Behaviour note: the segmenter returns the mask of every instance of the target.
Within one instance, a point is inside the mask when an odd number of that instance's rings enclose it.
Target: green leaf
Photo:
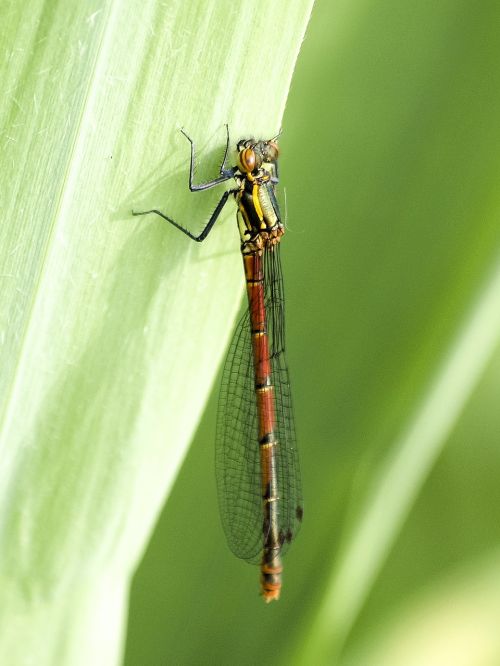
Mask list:
[[[178,130],[183,125],[198,144],[208,178],[216,171],[225,143],[224,124],[228,122],[233,139],[253,133],[269,137],[279,130],[294,65],[312,6],[311,0],[243,3],[92,0],[84,3],[6,2],[0,10],[2,103],[0,113],[2,147],[0,252],[1,256],[0,439],[2,449],[0,485],[1,614],[0,661],[14,665],[36,655],[37,664],[113,664],[121,651],[122,622],[130,577],[192,437],[223,353],[240,300],[241,282],[238,237],[230,209],[205,245],[195,247],[156,217],[132,218],[131,208],[161,207],[187,225],[203,224],[211,198],[191,197],[187,189],[188,145]]]
[[[311,640],[305,644],[308,656],[322,650],[325,643],[335,642],[334,649],[339,649],[352,627],[401,528],[425,480],[452,431],[492,357],[500,339],[500,265],[483,286],[471,311],[466,313],[462,324],[458,325],[457,338],[450,341],[446,356],[431,379],[420,404],[416,403],[414,415],[409,418],[404,432],[391,444],[391,448],[370,481],[364,502],[353,520],[340,551],[340,555],[328,581]]]
[[[498,551],[494,551],[452,570],[448,574],[407,600],[385,624],[379,635],[372,636],[370,641],[358,647],[356,654],[352,655],[344,662],[346,666],[368,663],[372,666],[396,666],[404,663],[410,666],[422,666],[426,664],[453,664],[457,666],[493,666],[498,663],[500,655],[500,643],[496,629],[500,610],[500,593],[498,580],[499,564]]]

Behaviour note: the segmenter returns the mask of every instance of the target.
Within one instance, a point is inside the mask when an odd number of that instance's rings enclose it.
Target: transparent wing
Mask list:
[[[263,546],[263,518],[258,429],[249,313],[245,313],[238,324],[230,346],[224,367],[219,402],[216,439],[216,471],[220,514],[229,547],[236,556],[251,562],[259,562]],[[265,301],[272,367],[272,378],[275,394],[276,425],[278,444],[279,532],[283,553],[298,531],[302,517],[302,503],[299,467],[289,379],[285,356],[284,306],[283,282],[278,244],[274,249],[265,251],[264,261]]]

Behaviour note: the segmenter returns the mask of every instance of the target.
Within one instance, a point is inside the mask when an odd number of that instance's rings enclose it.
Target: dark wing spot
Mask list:
[[[303,517],[303,507],[299,506],[297,506],[296,509],[296,517],[299,522],[301,522]]]

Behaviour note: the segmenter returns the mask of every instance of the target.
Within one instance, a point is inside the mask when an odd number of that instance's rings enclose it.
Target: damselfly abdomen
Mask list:
[[[303,513],[299,467],[288,372],[285,357],[284,294],[279,249],[284,229],[275,193],[278,176],[278,146],[276,140],[242,140],[237,143],[238,165],[231,168],[225,168],[229,145],[229,133],[219,176],[210,182],[194,184],[195,146],[183,130],[191,145],[189,186],[191,191],[207,190],[234,177],[235,187],[224,192],[208,222],[199,235],[195,235],[158,209],[133,214],[156,213],[194,240],[203,241],[213,227],[230,195],[234,195],[238,208],[238,220],[248,299],[248,309],[237,326],[224,366],[217,422],[216,447],[216,472],[221,519],[229,546],[235,555],[250,562],[261,564],[261,593],[267,602],[279,598],[281,587],[282,555],[298,532]]]

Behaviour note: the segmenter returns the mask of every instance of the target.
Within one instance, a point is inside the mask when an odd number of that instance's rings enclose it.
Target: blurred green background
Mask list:
[[[297,65],[283,125],[280,192],[286,188],[288,230],[282,250],[287,300],[287,341],[303,475],[305,510],[303,529],[286,558],[282,600],[267,607],[258,596],[258,570],[234,558],[226,547],[217,512],[213,457],[217,386],[132,588],[125,662],[126,666],[177,664],[304,664],[486,666],[499,663],[500,580],[500,464],[498,395],[500,384],[498,261],[500,248],[499,203],[500,147],[500,3],[493,1],[442,0],[438,2],[318,0]],[[362,538],[355,558],[350,556],[351,545],[374,504],[381,500],[377,529]],[[403,461],[395,482],[387,472],[394,458]],[[416,430],[423,437],[406,450],[407,434]],[[463,352],[457,342],[465,337],[473,342]],[[459,369],[447,378],[447,362]],[[346,584],[353,579],[362,591]]]

